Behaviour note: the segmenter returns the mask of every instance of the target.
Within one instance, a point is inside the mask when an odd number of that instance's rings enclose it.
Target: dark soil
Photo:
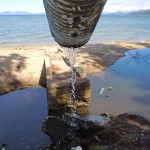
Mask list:
[[[105,129],[97,133],[96,137],[97,143],[98,145],[102,145],[104,149],[113,150],[125,150],[123,149],[132,150],[149,150],[150,148],[150,122],[144,118],[140,116],[132,114],[128,114],[126,113],[113,118],[104,126],[105,128]]]
[[[72,146],[73,147],[80,146],[85,150],[149,150],[150,148],[150,122],[144,118],[140,116],[132,114],[129,114],[125,113],[115,117],[111,117],[110,121],[103,125],[79,118],[74,118],[74,123],[77,125],[73,126],[69,125],[69,120],[60,119],[60,118],[51,117],[46,121],[45,122],[43,126],[44,132],[50,136],[53,140],[53,143],[48,147],[44,149],[55,150],[70,150]],[[55,137],[55,131],[54,133],[55,128],[59,133],[59,128],[64,131],[62,135],[62,131],[59,137],[58,132]],[[62,129],[63,125],[66,128]]]

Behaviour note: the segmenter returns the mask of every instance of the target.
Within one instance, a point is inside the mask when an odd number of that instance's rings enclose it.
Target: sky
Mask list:
[[[34,13],[44,12],[43,0],[0,0],[0,12],[9,11],[25,11],[29,12]],[[124,11],[122,12],[131,11],[145,9],[150,9],[150,0],[107,0],[107,2],[104,9],[104,12],[111,12]]]

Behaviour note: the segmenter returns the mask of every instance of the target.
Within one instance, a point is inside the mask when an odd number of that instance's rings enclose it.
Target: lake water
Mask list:
[[[36,16],[0,16],[0,46],[14,46],[21,45],[19,46],[28,45],[45,45],[56,44],[50,33],[50,32],[46,16],[38,16],[34,15]],[[102,15],[92,36],[89,42],[90,43],[112,42],[117,41],[138,41],[149,40],[150,38],[150,16],[148,15]]]
[[[90,109],[89,110],[90,114],[100,114],[104,112],[107,112],[116,115],[127,112],[130,113],[138,114],[143,116],[150,120],[150,48],[146,48],[146,49],[137,50],[133,50],[126,53],[126,56],[118,60],[115,64],[111,66],[100,74],[99,75],[95,75],[89,74],[89,78],[91,82],[91,86],[92,94],[91,98]],[[105,90],[101,96],[99,91],[103,88],[107,88],[112,86],[113,90]],[[109,95],[111,97],[106,97]]]

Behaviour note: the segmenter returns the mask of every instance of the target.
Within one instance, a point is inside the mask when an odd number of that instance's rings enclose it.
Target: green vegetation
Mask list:
[[[97,144],[93,146],[92,145],[92,150],[106,150],[106,148],[104,146]]]

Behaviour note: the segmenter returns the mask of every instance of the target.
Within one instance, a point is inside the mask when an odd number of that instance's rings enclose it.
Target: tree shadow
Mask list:
[[[124,53],[129,50],[134,48],[128,46],[128,47],[123,46],[119,45],[109,44],[96,44],[94,45],[87,45],[79,49],[79,55],[78,53],[79,59],[79,65],[84,66],[82,65],[86,66],[87,71],[88,73],[92,73],[95,71],[93,70],[98,70],[99,72],[107,68],[111,65],[115,63],[119,58],[124,56],[125,55]]]
[[[150,47],[150,43],[145,41],[146,42],[135,43],[138,45],[146,47]]]
[[[19,74],[20,74],[22,70],[26,68],[25,62],[27,58],[28,57],[25,57],[19,54],[13,53],[15,54],[11,54],[7,56],[0,56],[0,95],[6,93],[10,92],[10,91],[15,89],[18,88],[22,87],[22,83],[21,82],[17,77],[16,73]]]
[[[40,85],[45,88],[46,88],[46,65],[45,60],[44,60],[41,73],[39,81],[39,85]]]
[[[81,57],[79,64],[84,65],[86,65],[86,69],[88,73],[94,73],[95,69],[97,71],[96,73],[100,73],[101,71],[106,69],[112,65],[121,57],[125,55],[126,54],[123,54],[131,48],[118,45],[109,44],[109,45],[102,44],[98,44],[96,45],[89,45],[83,48],[81,48],[81,50],[79,53],[79,55],[83,56],[83,58]],[[135,50],[133,51],[128,52],[126,57],[124,57],[123,61],[126,61],[124,62],[125,64],[121,67],[125,67],[126,69],[123,69],[127,71],[127,67],[127,66],[132,66],[129,63],[131,62],[131,63],[135,62],[138,66],[141,62],[143,67],[143,65],[149,67],[150,63],[150,54],[139,50]],[[133,78],[139,80],[142,76],[139,74],[135,76],[126,76],[126,74],[125,73],[125,78]],[[146,87],[146,85],[143,85],[144,83],[142,83],[141,87]],[[121,76],[124,76],[122,73]],[[129,64],[130,65],[127,65],[127,63]],[[144,69],[144,68],[145,67],[141,68]],[[118,72],[117,75],[119,75]],[[115,73],[114,71],[113,73]],[[144,82],[146,83],[148,82]],[[119,66],[120,68],[120,65]]]

